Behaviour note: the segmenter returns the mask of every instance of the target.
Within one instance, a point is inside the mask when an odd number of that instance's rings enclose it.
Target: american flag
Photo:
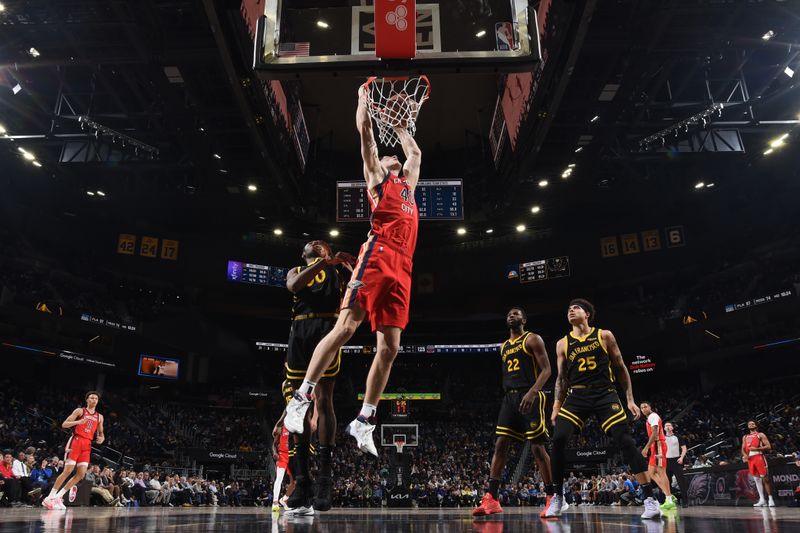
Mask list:
[[[279,56],[285,57],[298,56],[304,56],[308,57],[310,54],[310,42],[300,42],[294,43],[289,42],[285,43],[280,43],[279,48]]]

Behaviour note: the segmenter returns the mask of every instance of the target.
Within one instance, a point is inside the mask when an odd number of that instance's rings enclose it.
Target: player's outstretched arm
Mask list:
[[[613,365],[615,374],[625,392],[626,400],[628,407],[636,421],[641,417],[639,408],[634,399],[631,379],[627,367],[626,367],[616,340],[612,332],[608,330],[603,330],[601,334],[603,342],[606,346],[611,363]]]
[[[368,188],[373,188],[380,184],[384,178],[384,172],[379,160],[378,153],[377,144],[374,137],[370,115],[367,106],[367,99],[365,86],[361,85],[358,91],[358,105],[356,115],[356,126],[360,136],[364,175]]]
[[[403,166],[403,175],[413,190],[416,186],[419,176],[421,161],[421,151],[418,146],[412,135],[411,136],[405,128],[394,128],[395,133],[400,141],[406,160]]]
[[[558,341],[556,349],[557,357],[557,374],[554,393],[554,402],[551,417],[551,423],[555,426],[556,418],[561,406],[566,397],[568,386],[565,366],[566,360],[566,347],[565,338]]]
[[[80,418],[83,414],[83,410],[77,407],[65,420],[62,424],[62,429],[68,429],[86,423],[86,419]]]

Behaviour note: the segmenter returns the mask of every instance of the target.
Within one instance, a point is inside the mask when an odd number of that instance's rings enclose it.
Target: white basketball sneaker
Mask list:
[[[378,453],[374,443],[372,434],[376,426],[367,420],[359,420],[364,417],[358,417],[349,424],[346,430],[346,433],[354,437],[357,442],[357,446],[362,452],[369,453],[378,458]],[[369,419],[374,421],[374,418]]]
[[[299,434],[303,434],[305,416],[311,403],[311,396],[295,390],[294,395],[287,405],[286,410],[286,414],[284,418],[284,425],[290,433]]]
[[[763,499],[761,499],[752,506],[754,507],[763,507],[767,506],[767,502]]]
[[[661,512],[659,504],[657,500],[652,497],[647,497],[644,502],[644,511],[641,516],[642,519],[656,519],[661,517]]]
[[[550,500],[550,504],[545,513],[543,518],[558,518],[561,516],[564,503],[563,495],[559,494],[554,494]]]

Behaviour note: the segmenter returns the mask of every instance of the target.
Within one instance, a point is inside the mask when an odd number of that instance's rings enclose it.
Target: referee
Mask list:
[[[687,446],[679,443],[679,439],[673,432],[674,428],[671,422],[664,423],[664,430],[666,435],[667,451],[667,475],[670,485],[673,474],[676,478],[679,486],[681,498],[681,504],[684,508],[688,507],[688,495],[685,477],[683,472],[685,456],[687,452]]]

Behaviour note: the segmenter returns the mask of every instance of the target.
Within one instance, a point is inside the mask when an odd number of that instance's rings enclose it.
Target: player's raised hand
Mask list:
[[[359,86],[358,91],[358,96],[359,104],[363,104],[366,105],[367,101],[367,91],[366,84],[363,84]]]
[[[629,401],[627,406],[632,415],[634,420],[638,420],[641,416],[641,413],[639,408],[635,401]]]

